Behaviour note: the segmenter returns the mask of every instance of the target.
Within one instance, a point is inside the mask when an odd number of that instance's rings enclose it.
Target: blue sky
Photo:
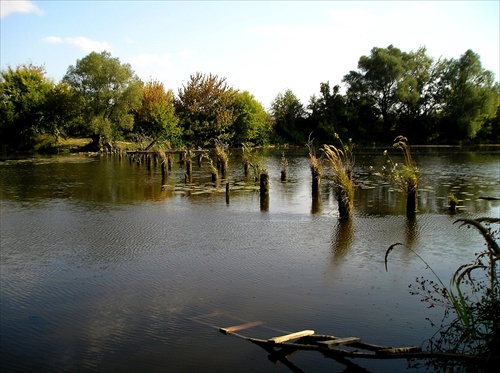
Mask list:
[[[351,70],[356,70],[359,58],[370,53],[372,47],[386,47],[391,44],[406,52],[425,46],[431,57],[459,58],[468,48],[479,54],[484,68],[493,71],[498,82],[500,73],[500,1],[275,1],[48,1],[0,0],[0,55],[1,69],[29,62],[45,66],[48,76],[57,81],[61,80],[69,66],[93,51],[107,50],[123,63],[129,63],[142,80],[158,79],[175,92],[197,72],[225,77],[232,87],[252,93],[267,109],[278,93],[290,88],[305,105],[312,94],[318,94],[320,82],[330,81],[331,86],[341,83],[342,77]]]

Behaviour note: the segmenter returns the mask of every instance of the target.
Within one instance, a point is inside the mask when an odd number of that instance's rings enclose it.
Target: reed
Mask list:
[[[382,167],[383,175],[389,179],[395,185],[405,193],[406,197],[406,211],[407,215],[415,215],[417,208],[417,198],[419,179],[419,170],[414,161],[411,155],[409,142],[407,138],[403,136],[397,136],[394,141],[393,147],[401,150],[404,158],[404,164],[395,163],[390,157],[386,149],[383,155],[387,157],[386,163],[389,165]]]
[[[354,185],[352,179],[352,172],[354,164],[354,156],[353,158],[351,147],[345,145],[341,142],[342,146],[342,150],[332,145],[324,145],[322,149],[327,161],[331,168],[333,173],[333,180],[336,199],[337,199],[339,208],[339,217],[342,219],[347,219],[352,218],[354,197]],[[338,136],[336,137],[340,140]]]
[[[314,139],[311,139],[310,135],[308,140],[307,145],[309,152],[310,162],[310,166],[312,178],[312,191],[313,195],[317,195],[320,190],[321,179],[323,171],[322,161],[321,156],[319,159],[316,155],[316,152],[313,143]]]
[[[458,198],[452,193],[450,193],[448,197],[448,199],[449,209],[451,214],[455,214],[458,202]]]
[[[215,149],[217,160],[217,166],[220,171],[223,178],[226,176],[228,170],[229,152],[229,148],[227,144],[218,139],[214,140],[215,145]]]
[[[500,219],[492,218],[480,218],[476,219],[459,219],[454,222],[460,225],[475,228],[480,233],[485,241],[487,249],[475,254],[474,261],[459,266],[452,276],[449,286],[446,286],[428,262],[423,259],[419,254],[410,248],[406,247],[420,259],[432,273],[435,279],[428,279],[423,276],[416,279],[417,285],[410,285],[410,294],[421,296],[421,300],[431,307],[441,306],[444,310],[444,315],[439,325],[430,321],[432,325],[438,328],[435,334],[427,341],[428,347],[431,352],[454,354],[472,357],[467,365],[451,361],[430,360],[427,364],[438,371],[490,371],[482,369],[486,366],[491,365],[491,360],[500,358],[500,276],[498,264],[500,257],[499,237],[500,233]],[[387,249],[385,257],[385,265],[387,271],[387,261],[389,253],[397,246],[403,244],[397,243]],[[452,369],[454,364],[459,370]],[[494,223],[497,228],[493,229]]]

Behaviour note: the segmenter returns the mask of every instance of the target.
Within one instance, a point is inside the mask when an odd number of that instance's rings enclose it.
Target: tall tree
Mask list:
[[[340,86],[337,85],[331,88],[329,82],[320,84],[320,94],[317,98],[314,94],[311,98],[308,108],[310,110],[309,121],[312,122],[310,130],[315,133],[314,137],[330,143],[336,138],[336,134],[345,139],[353,135],[353,129],[348,128],[345,97],[340,94]]]
[[[261,103],[256,100],[247,90],[243,92],[238,92],[235,97],[234,106],[235,121],[233,125],[233,144],[238,145],[244,143],[250,143],[254,145],[265,145],[269,143],[269,141],[272,129],[272,120],[269,115],[265,110]]]
[[[156,80],[151,80],[144,85],[142,89],[142,105],[136,110],[136,120],[134,126],[134,130],[140,134],[155,140],[167,141],[170,145],[177,146],[180,138],[181,132],[179,125],[179,121],[176,115],[174,105],[174,96],[171,90],[166,91],[163,84]]]
[[[406,53],[390,45],[388,48],[382,48],[374,47],[371,51],[370,56],[363,56],[359,59],[358,66],[358,71],[352,71],[344,76],[343,80],[347,85],[348,89],[347,94],[358,101],[368,101],[372,106],[376,115],[381,115],[383,122],[383,131],[386,136],[388,135],[397,121],[397,105],[399,101],[398,92],[400,88],[401,81],[404,77],[405,71],[405,60],[408,58]]]
[[[473,139],[485,123],[496,115],[498,104],[498,83],[495,84],[492,72],[482,68],[480,57],[471,50],[467,50],[458,60],[453,59],[449,61],[444,78],[446,87],[445,102],[442,113],[443,115],[443,138],[456,140],[465,139]]]
[[[271,104],[271,113],[275,122],[275,128],[276,134],[284,140],[299,143],[305,141],[304,132],[300,126],[303,122],[305,118],[305,109],[300,101],[290,89],[288,89],[283,93],[279,93]]]
[[[82,127],[93,140],[93,144],[96,148],[100,143],[114,140],[120,137],[122,130],[131,130],[133,126],[133,118],[132,111],[139,107],[141,100],[141,83],[129,64],[121,64],[118,58],[113,58],[110,53],[105,51],[100,53],[93,52],[69,67],[63,79],[79,97],[81,111],[80,116],[80,122]]]
[[[0,108],[0,142],[18,150],[32,150],[37,140],[37,136],[41,134],[57,134],[57,127],[46,116],[49,98],[54,89],[54,83],[46,77],[44,67],[31,64],[18,65],[15,69],[10,66],[1,73],[0,86],[1,103]]]
[[[214,139],[218,139],[229,141],[231,136],[230,128],[235,119],[235,116],[233,104],[236,91],[228,85],[225,78],[220,78],[216,75],[209,74],[208,76],[198,72],[194,75],[191,75],[189,81],[178,90],[178,97],[175,103],[176,110],[187,141],[193,144],[204,146]]]

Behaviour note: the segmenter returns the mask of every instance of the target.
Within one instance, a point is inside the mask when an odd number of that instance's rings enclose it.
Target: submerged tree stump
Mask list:
[[[407,194],[406,213],[408,216],[415,215],[417,210],[417,192],[418,186],[415,184],[409,184]]]
[[[281,182],[286,182],[287,180],[287,172],[286,170],[282,170],[281,173]]]
[[[320,191],[321,177],[321,172],[318,170],[314,168],[311,168],[312,178],[312,194],[317,193],[317,195]]]
[[[245,178],[248,178],[249,174],[250,165],[250,161],[247,159],[246,161],[245,159],[244,166],[244,174]]]
[[[269,176],[267,172],[265,172],[260,174],[260,195],[267,195],[269,192]]]

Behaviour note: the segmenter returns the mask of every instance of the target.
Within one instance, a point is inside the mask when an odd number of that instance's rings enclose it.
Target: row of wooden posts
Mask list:
[[[215,167],[206,150],[177,150],[173,151],[129,151],[126,153],[132,163],[144,164],[149,171],[154,167],[161,166],[162,180],[164,180],[172,168],[174,154],[179,156],[179,164],[185,166],[185,183],[189,185],[192,181],[193,160],[196,159],[198,167],[201,167],[204,158],[208,159],[211,165],[211,170],[212,182],[217,183],[220,174],[223,179],[227,179],[228,166],[227,162],[218,158]],[[260,194],[264,199],[268,198],[269,188],[270,188],[268,171],[262,171],[258,177]],[[249,176],[251,164],[248,161],[244,163],[244,170],[245,178]],[[229,182],[226,182],[226,197],[229,198]],[[281,174],[282,181],[286,181],[286,172]]]

